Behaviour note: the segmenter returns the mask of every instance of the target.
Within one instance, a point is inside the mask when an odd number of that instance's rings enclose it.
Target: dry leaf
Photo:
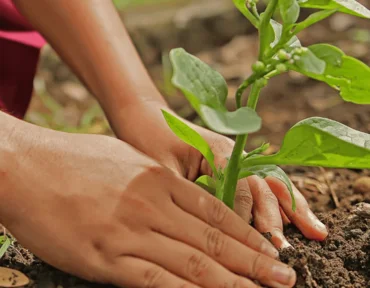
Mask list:
[[[29,278],[22,273],[16,270],[11,269],[2,267],[0,267],[0,287],[21,287],[27,285],[29,282]]]

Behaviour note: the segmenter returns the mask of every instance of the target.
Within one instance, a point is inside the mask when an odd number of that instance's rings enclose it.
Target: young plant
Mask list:
[[[346,55],[338,48],[328,44],[317,44],[303,48],[296,34],[337,12],[345,13],[364,18],[370,19],[370,11],[354,0],[270,0],[265,11],[259,15],[256,5],[256,0],[233,0],[234,4],[259,32],[259,59],[252,65],[253,73],[240,86],[235,95],[237,111],[229,112],[224,105],[229,91],[226,82],[220,74],[198,59],[180,48],[170,51],[170,58],[174,72],[172,83],[181,90],[208,128],[216,132],[227,135],[236,135],[235,145],[225,168],[215,167],[213,154],[207,142],[195,131],[175,116],[163,111],[164,116],[169,126],[175,134],[185,142],[198,150],[208,162],[213,171],[213,177],[202,176],[195,182],[214,194],[231,208],[233,209],[237,180],[252,175],[257,175],[262,178],[273,176],[283,181],[291,193],[293,210],[295,210],[295,202],[290,181],[284,171],[276,165],[289,165],[320,166],[342,168],[370,168],[370,135],[355,130],[333,120],[317,117],[308,118],[294,125],[286,134],[280,149],[276,154],[268,156],[262,155],[269,145],[265,144],[245,155],[244,150],[249,134],[260,130],[262,120],[255,111],[261,90],[271,78],[290,70],[296,71],[309,77],[326,83],[338,91],[344,100],[359,104],[370,104],[370,67],[358,60]],[[314,8],[319,10],[297,24],[301,8]],[[247,106],[242,108],[241,100],[243,93],[251,85]],[[280,12],[282,25],[271,18],[276,11]]]

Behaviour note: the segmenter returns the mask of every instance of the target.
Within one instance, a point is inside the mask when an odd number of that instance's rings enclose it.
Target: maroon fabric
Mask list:
[[[14,6],[11,0],[0,0],[0,109],[9,113],[17,117],[22,118],[26,111],[32,94],[33,86],[33,81],[36,71],[40,50],[45,43],[44,39],[36,32],[32,30],[32,28],[20,14]]]

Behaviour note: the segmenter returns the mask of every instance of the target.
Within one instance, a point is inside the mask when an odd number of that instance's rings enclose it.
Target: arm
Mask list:
[[[88,1],[40,0],[13,0],[19,10],[41,34],[43,34],[52,46],[98,99],[116,132],[124,120],[125,114],[129,107],[142,105],[146,102],[165,107],[166,103],[154,85],[133,45],[129,36],[122,22],[111,1],[92,0]]]

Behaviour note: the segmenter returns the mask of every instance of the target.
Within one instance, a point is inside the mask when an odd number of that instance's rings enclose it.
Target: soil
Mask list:
[[[329,236],[324,242],[308,241],[294,226],[287,226],[284,231],[294,250],[281,251],[281,260],[294,267],[298,275],[297,287],[370,287],[370,219],[363,213],[358,214],[358,204],[363,203],[370,203],[370,187],[362,184],[370,179],[370,170],[325,169],[302,167],[283,167],[308,201],[311,208],[329,228]],[[145,21],[156,13],[151,9],[132,12],[129,30],[151,74],[173,108],[190,120],[199,121],[182,96],[165,84],[161,62],[161,53],[175,47],[185,47],[221,72],[228,81],[231,96],[240,82],[250,72],[249,68],[256,58],[256,50],[257,36],[236,11],[225,8],[227,12],[213,11],[211,15],[202,15],[178,27],[173,24],[173,17],[159,29],[151,24],[144,26]],[[258,108],[258,112],[264,121],[262,130],[252,136],[247,148],[251,149],[265,142],[271,142],[271,153],[278,148],[286,131],[298,121],[311,116],[320,116],[330,118],[364,132],[370,133],[370,105],[357,105],[343,102],[335,91],[324,84],[291,73],[273,80],[263,92]],[[94,102],[91,96],[82,88],[74,76],[50,49],[45,49],[37,78],[44,81],[46,89],[63,109],[56,119],[63,119],[65,125],[78,125],[86,111]],[[339,14],[304,32],[300,37],[304,45],[322,42],[328,42],[338,46],[348,54],[370,64],[370,41],[356,41],[353,36],[361,29],[370,30],[370,22],[345,15]],[[89,283],[54,269],[38,259],[27,250],[15,243],[0,261],[0,266],[15,268],[25,273],[33,281],[26,287],[59,288],[109,287]],[[36,94],[28,114],[28,119],[40,125],[45,123],[37,122],[39,113],[49,113],[48,109]],[[104,126],[103,133],[111,134],[110,128]],[[231,109],[234,104],[230,96],[228,104]],[[361,2],[370,8],[370,0]],[[194,9],[188,11],[204,11],[208,9]],[[163,14],[158,17],[164,19]],[[175,34],[181,36],[171,37]]]

